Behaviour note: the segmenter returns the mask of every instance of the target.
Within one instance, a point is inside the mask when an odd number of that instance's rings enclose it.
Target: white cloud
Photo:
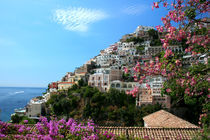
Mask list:
[[[144,5],[133,5],[129,6],[124,9],[123,8],[123,13],[130,15],[137,15],[141,14],[146,11],[149,7],[150,6]]]
[[[72,7],[74,8],[62,9],[57,9],[54,14],[54,21],[58,23],[63,25],[66,30],[75,31],[77,31],[84,32],[88,30],[90,24],[103,19],[107,18],[108,15],[104,12],[100,10],[97,10],[84,8],[78,7],[80,8]]]

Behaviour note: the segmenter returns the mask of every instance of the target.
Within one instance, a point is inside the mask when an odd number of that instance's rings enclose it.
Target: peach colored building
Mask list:
[[[162,105],[165,108],[170,108],[171,106],[171,100],[170,96],[166,95],[156,94],[154,94],[153,96],[152,91],[153,90],[145,88],[141,88],[139,89],[139,93],[136,97],[136,106],[139,106],[151,104],[153,105],[158,103]]]
[[[88,85],[93,86],[91,87],[96,87],[101,91],[107,91],[110,85],[110,82],[116,80],[120,80],[122,76],[122,71],[120,70],[110,70],[108,71],[104,72],[106,73],[96,73],[89,76]]]
[[[74,83],[75,85],[75,82],[59,82],[58,85],[58,90],[67,90],[73,86]]]

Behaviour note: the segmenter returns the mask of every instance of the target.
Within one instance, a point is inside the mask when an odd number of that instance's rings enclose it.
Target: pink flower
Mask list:
[[[166,2],[164,2],[163,5],[165,7],[167,7],[168,3]]]
[[[185,89],[185,94],[190,94],[190,89],[188,88]]]
[[[128,71],[128,68],[125,67],[124,70],[124,71],[127,75]]]
[[[192,86],[194,86],[196,83],[196,81],[194,77],[190,80],[192,80],[190,84]]]
[[[150,89],[150,85],[148,84],[146,84],[146,86],[149,90]]]
[[[166,89],[166,92],[168,93],[172,92],[170,88]]]
[[[175,62],[177,66],[179,66],[181,62],[179,61],[181,60],[176,60]]]
[[[153,2],[153,4],[155,8],[159,8],[158,2]]]

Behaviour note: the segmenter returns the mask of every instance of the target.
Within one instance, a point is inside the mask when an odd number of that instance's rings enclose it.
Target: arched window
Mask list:
[[[123,88],[127,88],[127,84],[123,84]]]
[[[112,88],[115,88],[115,84],[113,82],[111,85]]]
[[[116,87],[116,88],[120,88],[121,87],[119,82],[118,84],[117,82]]]

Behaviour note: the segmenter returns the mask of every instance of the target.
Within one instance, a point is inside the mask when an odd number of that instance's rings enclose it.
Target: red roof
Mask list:
[[[61,82],[58,84],[74,84],[76,82]]]

